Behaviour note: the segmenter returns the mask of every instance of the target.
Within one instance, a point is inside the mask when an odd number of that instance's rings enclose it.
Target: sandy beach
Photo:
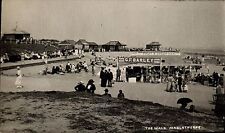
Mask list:
[[[204,111],[209,113],[213,113],[212,109],[215,107],[212,104],[212,96],[215,92],[214,87],[204,86],[197,83],[192,83],[188,85],[189,89],[188,93],[180,93],[176,92],[170,93],[165,91],[166,87],[166,83],[155,84],[149,83],[134,83],[120,82],[116,82],[112,88],[108,87],[110,94],[114,97],[116,97],[120,89],[125,93],[126,98],[134,100],[152,101],[160,104],[179,108],[180,105],[176,104],[176,102],[179,98],[186,97],[193,99],[193,103],[198,110]],[[92,76],[91,72],[86,72],[82,71],[81,73],[67,73],[64,75],[50,74],[46,75],[39,75],[40,71],[46,66],[43,65],[21,68],[23,74],[24,74],[23,78],[23,82],[24,88],[17,90],[14,84],[16,77],[16,69],[2,71],[1,79],[0,92],[35,91],[63,91],[67,92],[74,91],[74,88],[79,81],[83,81],[86,84],[89,79],[93,79],[97,88],[96,93],[99,94],[103,94],[105,88],[100,87],[100,79],[98,74],[100,70],[100,66],[96,66],[96,76]],[[210,63],[209,67],[211,75],[215,71],[223,74],[222,66],[217,66]],[[80,60],[69,61],[71,63],[76,63],[80,61],[84,61],[84,60],[88,61],[94,57],[87,53],[85,58],[79,59]],[[128,52],[123,53],[119,52],[113,52],[109,55],[112,57],[119,54],[122,56],[128,55]],[[66,65],[67,61],[62,61],[64,62],[54,63],[48,64],[50,69],[53,65],[59,65],[61,64]],[[107,60],[106,53],[96,53],[104,58],[103,59]],[[204,66],[198,73],[202,72],[206,74],[207,70]]]
[[[215,116],[213,111],[214,107],[212,103],[212,95],[216,93],[213,87],[204,86],[197,83],[193,83],[189,84],[189,89],[188,93],[166,92],[166,83],[155,84],[153,83],[137,83],[117,82],[111,87],[106,87],[114,98],[110,99],[102,98],[100,95],[104,93],[105,87],[100,87],[100,80],[97,74],[100,70],[99,66],[96,67],[96,76],[92,76],[91,72],[71,73],[67,73],[64,75],[39,75],[40,71],[44,68],[44,65],[39,65],[35,66],[21,68],[23,75],[23,88],[19,89],[14,86],[16,69],[2,71],[1,76],[0,94],[1,98],[1,120],[0,131],[3,132],[78,132],[115,132],[164,131],[179,132],[183,128],[188,127],[189,129],[181,131],[222,131],[222,122]],[[74,86],[80,81],[87,83],[88,79],[93,79],[97,88],[95,96],[85,94],[75,93]],[[190,113],[179,110],[180,104],[177,104],[177,100],[184,97],[190,98],[194,101],[187,106],[194,105],[199,113]],[[119,90],[123,90],[126,98],[131,100],[120,101],[116,98]],[[70,63],[76,63],[79,61],[89,60],[93,56],[87,55],[86,57],[78,60],[70,61]],[[221,71],[221,66],[210,65],[211,74],[215,70]],[[50,68],[54,65],[65,64],[68,62],[63,60],[63,62],[48,64]],[[194,126],[201,126],[197,129],[190,129]],[[206,72],[205,68],[201,68],[200,72]]]

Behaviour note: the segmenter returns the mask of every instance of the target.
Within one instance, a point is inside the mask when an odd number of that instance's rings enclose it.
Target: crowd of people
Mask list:
[[[167,68],[169,67],[162,67],[160,70],[160,66],[156,66],[152,67],[151,66],[143,67],[136,67],[136,66],[132,68],[131,66],[128,66],[121,69],[119,67],[116,71],[116,81],[120,81],[124,79],[123,77],[124,73],[125,73],[125,82],[129,82],[129,78],[136,78],[136,82],[151,83],[160,83],[167,82],[168,80],[169,75],[171,75],[174,77],[178,77],[178,75],[184,75],[186,79],[190,80],[190,70],[184,67],[179,66],[177,67],[173,67]],[[124,71],[125,69],[125,72]]]
[[[151,83],[167,83],[166,91],[171,92],[188,92],[188,84],[192,81],[199,83],[203,85],[207,85],[206,84],[210,86],[217,87],[218,85],[223,86],[223,79],[224,75],[216,72],[210,75],[211,74],[205,74],[201,73],[197,74],[192,74],[195,73],[191,70],[193,69],[197,69],[197,73],[200,68],[198,67],[187,67],[183,66],[171,67],[167,67],[165,66],[160,69],[159,67],[142,67],[136,68],[128,66],[129,67],[125,67],[125,71],[126,75],[125,81],[128,82],[130,77],[134,77],[136,78],[136,82]],[[122,71],[119,67],[116,71],[116,77],[115,81],[121,81],[121,75]]]
[[[216,87],[219,85],[223,86],[223,76],[225,75],[221,74],[217,73],[218,72],[213,72],[213,74],[209,75],[211,74],[207,74],[201,73],[194,75],[194,78],[192,80],[195,82],[197,82],[203,85],[206,85]]]
[[[179,74],[179,75],[174,77],[171,75],[169,75],[167,82],[166,91],[171,92],[188,92],[188,86],[187,84],[188,80],[183,76]]]
[[[185,59],[190,61],[194,64],[202,64],[204,61],[204,56],[200,57],[201,56],[192,56],[188,55],[190,56],[185,57]]]
[[[218,74],[220,73],[215,72],[211,75],[207,73],[207,74],[200,73],[196,74],[194,74],[193,70],[194,68],[195,71],[196,67],[192,67],[191,69],[189,65],[188,67],[182,66],[173,67],[175,66],[169,67],[163,66],[161,69],[159,66],[149,67],[133,67],[129,66],[125,67],[121,70],[119,67],[116,71],[116,81],[120,81],[122,77],[122,73],[124,68],[125,68],[126,77],[124,81],[129,82],[129,78],[134,77],[136,78],[136,82],[151,83],[166,83],[170,80],[169,77],[173,77],[175,81],[175,83],[179,76],[184,78],[186,82],[192,81],[200,83],[204,85],[206,83],[205,80],[210,86],[214,86],[215,87],[219,85],[217,84],[223,85],[223,74]],[[197,65],[197,69],[199,68]]]
[[[89,67],[86,61],[81,61],[77,63],[78,64],[68,62],[65,66],[65,68],[63,64],[51,66],[53,67],[49,70],[49,68],[46,64],[44,68],[44,69],[41,73],[42,75],[53,74],[60,74],[62,75],[66,73],[80,73],[83,69],[86,73],[87,72],[89,71]],[[93,60],[90,64],[92,73],[92,75],[95,75],[95,64]]]
[[[83,52],[82,50],[79,54],[78,50],[74,49],[61,49],[63,50],[59,50],[39,53],[33,51],[27,52],[22,52],[18,54],[13,54],[13,55],[6,53],[2,54],[0,58],[0,63],[14,62],[18,61],[29,60],[35,60],[40,59],[51,58],[64,57],[66,58],[71,55],[78,55],[83,56]]]

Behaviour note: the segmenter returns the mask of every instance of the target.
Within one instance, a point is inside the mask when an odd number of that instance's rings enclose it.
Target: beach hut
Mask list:
[[[86,52],[93,51],[91,50],[98,51],[98,44],[94,42],[89,42],[84,39],[80,39],[74,44],[82,48],[82,50],[84,50]]]
[[[160,46],[162,45],[158,42],[151,42],[150,44],[146,44],[146,50],[155,51],[160,51]]]
[[[102,45],[102,48],[106,50],[104,51],[124,51],[125,49],[126,44],[123,44],[118,41],[111,41],[107,43]]]
[[[30,33],[27,32],[22,30],[20,31],[15,30],[15,31],[8,33],[3,34],[2,40],[4,41],[15,42],[25,40],[30,38]]]
[[[60,49],[74,49],[75,47],[75,43],[77,43],[73,40],[65,40],[61,42],[58,44],[58,45]]]
[[[94,42],[88,42],[88,46],[90,51],[94,50],[92,51],[98,51],[98,44]]]

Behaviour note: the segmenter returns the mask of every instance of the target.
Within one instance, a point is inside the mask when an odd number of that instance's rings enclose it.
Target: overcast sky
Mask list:
[[[124,0],[121,1],[117,0],[112,1],[106,0],[3,0],[2,19],[2,34],[13,30],[18,22],[18,28],[31,33],[31,36],[38,39],[45,38],[60,39],[58,40],[71,39],[76,40],[83,38],[89,41],[94,41],[99,44],[105,43],[111,40],[118,40],[126,44],[131,47],[144,47],[146,43],[149,43],[153,41],[158,41],[165,47],[170,46],[180,48],[203,48],[212,49],[216,48],[221,49],[225,49],[225,3],[221,1],[211,2],[207,1],[203,2],[194,2],[189,1],[185,2],[165,1],[130,0],[132,1]]]

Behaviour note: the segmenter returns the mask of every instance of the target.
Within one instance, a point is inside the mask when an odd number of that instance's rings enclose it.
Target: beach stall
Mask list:
[[[195,68],[197,64],[192,64],[185,62],[182,58],[180,53],[176,52],[164,52],[166,53],[160,52],[143,52],[141,53],[137,53],[132,55],[128,57],[118,57],[118,64],[119,68],[124,69],[125,67],[126,73],[126,81],[129,82],[134,82],[134,78],[136,78],[136,82],[146,82],[157,83],[164,82],[167,78],[170,75],[174,75],[179,76],[175,74],[177,71],[181,74],[188,76],[191,72],[194,66]]]

